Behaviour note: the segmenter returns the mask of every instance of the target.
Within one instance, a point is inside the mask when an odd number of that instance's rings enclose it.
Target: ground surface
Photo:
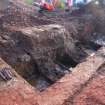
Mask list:
[[[105,30],[104,29],[104,8],[100,8],[93,6],[93,4],[88,5],[85,12],[81,11],[75,11],[71,14],[67,13],[59,13],[60,15],[56,13],[48,14],[37,14],[34,8],[27,5],[22,1],[17,1],[13,0],[8,9],[4,11],[0,12],[0,58],[1,56],[0,63],[0,105],[78,105],[104,105],[104,97],[105,99],[104,92],[104,76],[105,48],[100,48],[104,45],[104,38],[105,40],[104,34]],[[7,62],[10,66],[6,65]],[[43,92],[39,92],[39,90]]]

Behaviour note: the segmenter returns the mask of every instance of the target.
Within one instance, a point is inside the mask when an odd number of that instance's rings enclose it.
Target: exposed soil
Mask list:
[[[34,86],[41,91],[42,91],[62,77],[66,74],[67,74],[71,73],[73,69],[77,64],[82,62],[90,55],[96,52],[99,48],[103,46],[104,40],[100,45],[100,40],[99,35],[103,33],[101,30],[97,31],[98,25],[99,23],[96,21],[97,17],[95,19],[92,12],[88,14],[84,13],[80,15],[76,11],[76,16],[69,14],[62,14],[58,16],[56,13],[41,15],[43,14],[36,14],[32,15],[32,13],[27,13],[21,8],[17,5],[13,3],[9,8],[2,13],[2,17],[0,19],[0,56],[9,64],[24,78],[32,85]]]

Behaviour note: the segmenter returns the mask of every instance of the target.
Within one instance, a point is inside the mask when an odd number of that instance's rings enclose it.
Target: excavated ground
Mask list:
[[[33,11],[33,9],[22,4],[17,2],[13,2],[8,9],[0,13],[0,105],[61,105],[105,105],[105,96],[104,92],[105,88],[104,83],[105,85],[105,47],[103,47],[105,44],[105,31],[104,27],[105,23],[105,11],[104,7],[96,7],[90,4],[86,7],[86,11],[75,11],[71,14],[67,13],[61,13],[58,17],[58,14],[54,13],[49,14],[47,13],[42,15],[37,13]],[[6,61],[9,65],[5,64]]]
[[[54,83],[59,79],[65,75],[71,73],[76,65],[84,61],[89,56],[95,53],[98,49],[104,45],[104,38],[103,31],[97,31],[96,32],[98,25],[102,26],[98,21],[97,23],[97,17],[95,13],[96,18],[95,19],[94,16],[94,11],[92,11],[93,13],[88,13],[90,14],[84,13],[78,14],[78,12],[74,12],[76,13],[72,14],[77,16],[73,16],[69,14],[62,14],[59,16],[55,13],[43,15],[39,14],[36,14],[32,15],[32,12],[28,13],[22,9],[22,5],[11,4],[11,6],[6,10],[2,13],[2,17],[0,19],[0,57],[1,57],[9,64],[24,78],[32,85],[41,91],[45,90],[47,87]],[[103,39],[100,39],[99,35],[103,36]],[[101,19],[100,17],[98,20],[100,21]]]

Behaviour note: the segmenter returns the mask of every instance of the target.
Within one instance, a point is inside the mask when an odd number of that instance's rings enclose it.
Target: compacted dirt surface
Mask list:
[[[35,8],[27,5],[22,1],[12,0],[7,9],[1,12],[0,13],[0,105],[105,105],[104,98],[105,98],[104,93],[104,86],[105,74],[104,76],[105,50],[104,46],[105,44],[105,37],[104,35],[105,31],[104,27],[105,23],[105,11],[104,7],[100,7],[95,6],[91,3],[84,8],[85,11],[76,10],[71,13],[67,12],[56,13],[56,12],[40,14],[41,13],[36,12]]]

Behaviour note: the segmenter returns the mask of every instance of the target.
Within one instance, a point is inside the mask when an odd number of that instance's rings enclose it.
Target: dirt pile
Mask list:
[[[19,6],[15,4],[16,5],[12,4],[7,8],[9,9],[7,9],[2,13],[3,15],[2,19],[0,19],[1,25],[2,23],[4,27],[6,27],[10,26],[19,28],[32,26],[46,24],[50,24],[53,22],[45,20],[36,18],[34,16],[34,18],[30,15],[27,13],[27,14],[23,11],[25,11],[24,6],[23,4],[23,9],[19,4]]]
[[[2,20],[7,27],[7,25],[10,26],[21,27],[19,26],[23,27],[26,27],[34,25],[33,24],[32,20],[30,16],[28,16],[21,11],[17,10],[19,9],[15,7],[15,6],[11,8],[10,7],[7,11],[6,9],[4,16]]]

